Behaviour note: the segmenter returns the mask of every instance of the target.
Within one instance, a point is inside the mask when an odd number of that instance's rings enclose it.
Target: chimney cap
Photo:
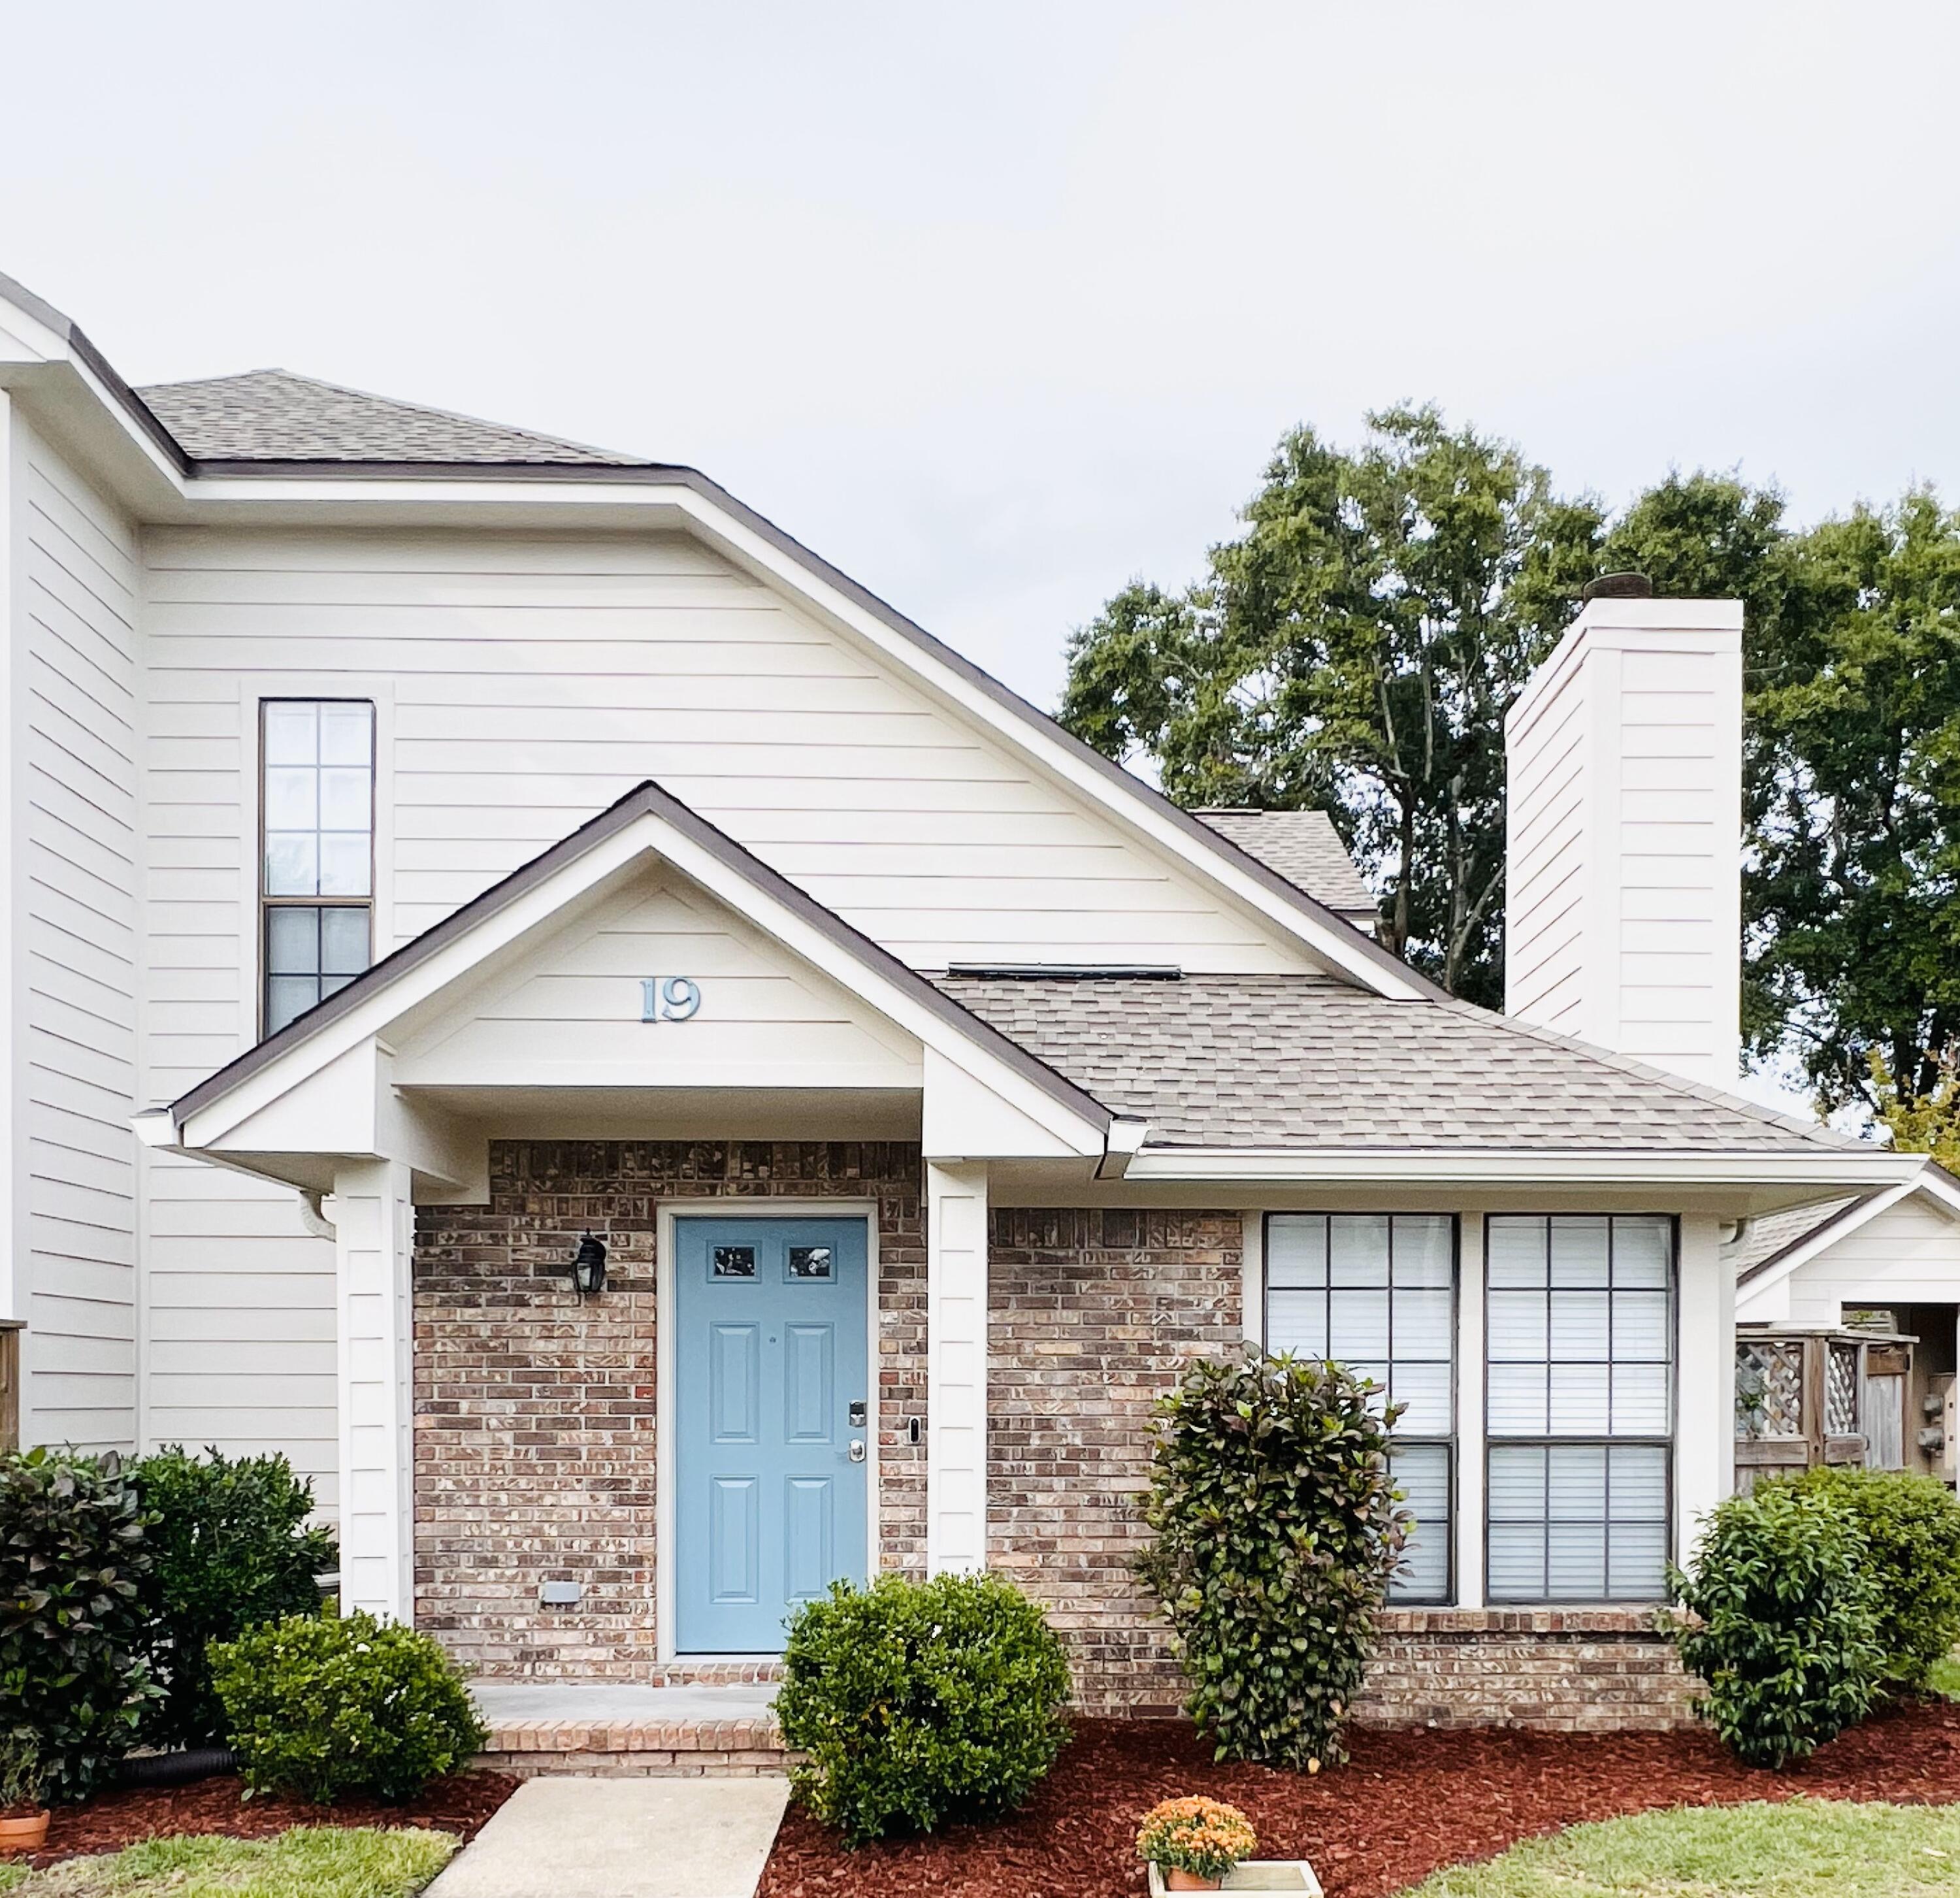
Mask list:
[[[1602,575],[1586,584],[1580,591],[1582,603],[1597,599],[1649,598],[1653,596],[1654,588],[1652,581],[1644,575],[1631,571]]]

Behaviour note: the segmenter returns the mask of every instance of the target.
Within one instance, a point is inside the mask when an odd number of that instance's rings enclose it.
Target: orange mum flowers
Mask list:
[[[1219,1880],[1256,1849],[1257,1836],[1247,1817],[1234,1806],[1204,1797],[1188,1797],[1163,1801],[1145,1815],[1138,1834],[1137,1847],[1141,1858],[1163,1868],[1184,1870],[1206,1880]]]

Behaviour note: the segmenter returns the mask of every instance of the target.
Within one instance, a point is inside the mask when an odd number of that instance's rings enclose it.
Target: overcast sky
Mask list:
[[[1055,697],[1065,635],[1131,575],[1179,582],[1230,527],[1274,438],[1297,420],[1348,437],[1368,408],[1413,397],[1518,440],[1562,482],[1618,501],[1672,465],[1730,467],[1783,483],[1804,518],[1932,479],[1960,498],[1959,266],[1952,100],[1960,6],[1733,0],[1666,4],[1036,5],[427,5],[52,6],[0,0],[0,266],[72,315],[136,382],[278,366],[697,466],[1043,704]]]

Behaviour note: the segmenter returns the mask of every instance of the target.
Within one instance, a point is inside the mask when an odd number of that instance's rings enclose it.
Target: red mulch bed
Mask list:
[[[151,1838],[180,1834],[214,1834],[243,1839],[266,1837],[298,1825],[417,1826],[453,1833],[467,1842],[517,1789],[517,1779],[496,1772],[472,1771],[434,1782],[415,1800],[399,1806],[353,1799],[325,1808],[281,1796],[262,1795],[244,1801],[239,1779],[228,1775],[173,1788],[120,1789],[102,1794],[77,1807],[54,1809],[46,1850],[27,1855],[26,1862],[41,1866],[79,1855],[115,1852]]]
[[[1960,1801],[1960,1705],[1939,1702],[1899,1707],[1840,1737],[1803,1766],[1779,1774],[1742,1768],[1704,1731],[1594,1736],[1480,1730],[1354,1733],[1351,1763],[1312,1777],[1243,1765],[1215,1765],[1186,1724],[1166,1721],[1083,1721],[1054,1772],[1021,1814],[998,1824],[846,1852],[806,1814],[792,1807],[769,1861],[759,1898],[1033,1898],[1141,1893],[1146,1887],[1133,1842],[1140,1816],[1160,1798],[1197,1793],[1227,1800],[1244,1810],[1258,1832],[1261,1857],[1309,1858],[1331,1898],[1385,1898],[1449,1864],[1491,1856],[1526,1836],[1651,1808],[1810,1796],[1922,1803]]]

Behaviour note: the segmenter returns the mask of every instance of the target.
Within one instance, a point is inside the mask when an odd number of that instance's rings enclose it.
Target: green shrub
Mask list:
[[[1239,1358],[1199,1361],[1162,1404],[1145,1516],[1157,1538],[1138,1568],[1174,1631],[1192,1687],[1185,1709],[1225,1757],[1311,1769],[1345,1758],[1340,1729],[1362,1680],[1373,1635],[1373,1619],[1402,1552],[1408,1526],[1388,1468],[1389,1428],[1371,1386],[1338,1365],[1266,1355],[1250,1347]]]
[[[1867,1713],[1876,1693],[1885,1653],[1878,1639],[1878,1587],[1869,1568],[1866,1540],[1850,1511],[1833,1496],[1773,1481],[1719,1504],[1701,1537],[1691,1575],[1672,1572],[1675,1590],[1696,1620],[1673,1627],[1684,1664],[1708,1686],[1701,1709],[1729,1749],[1747,1763],[1776,1768],[1800,1759]]]
[[[150,1617],[142,1594],[151,1560],[145,1537],[150,1521],[119,1460],[40,1448],[0,1456],[0,1704],[10,1730],[23,1730],[37,1744],[48,1795],[58,1802],[78,1801],[107,1779],[137,1738],[145,1709],[158,1695],[145,1657],[151,1642]]]
[[[791,1626],[775,1709],[786,1745],[808,1756],[791,1772],[798,1798],[854,1845],[902,1829],[929,1832],[950,1821],[985,1818],[1017,1808],[1051,1768],[1068,1736],[1061,1710],[1071,1688],[1062,1645],[1036,1606],[1003,1578],[947,1574],[921,1583],[886,1575],[861,1591],[842,1581],[798,1611]]]
[[[323,1804],[351,1792],[396,1801],[414,1797],[430,1780],[457,1769],[487,1743],[460,1670],[431,1636],[357,1612],[345,1617],[298,1616],[252,1629],[209,1651],[212,1677],[246,1785],[252,1791],[286,1791]]]
[[[1864,1535],[1870,1568],[1878,1584],[1878,1639],[1886,1655],[1883,1670],[1888,1677],[1916,1688],[1927,1685],[1931,1670],[1960,1644],[1960,1500],[1933,1477],[1905,1471],[1820,1466],[1792,1480],[1804,1492],[1832,1497],[1848,1509]]]
[[[320,1612],[323,1600],[315,1578],[336,1562],[336,1544],[330,1531],[306,1526],[313,1505],[310,1486],[295,1476],[285,1457],[275,1454],[229,1460],[213,1449],[201,1459],[173,1447],[136,1463],[132,1473],[145,1510],[158,1518],[148,1533],[154,1563],[145,1591],[160,1641],[151,1664],[165,1693],[147,1714],[143,1737],[158,1747],[216,1744],[223,1737],[224,1715],[212,1685],[206,1647],[262,1623]]]

